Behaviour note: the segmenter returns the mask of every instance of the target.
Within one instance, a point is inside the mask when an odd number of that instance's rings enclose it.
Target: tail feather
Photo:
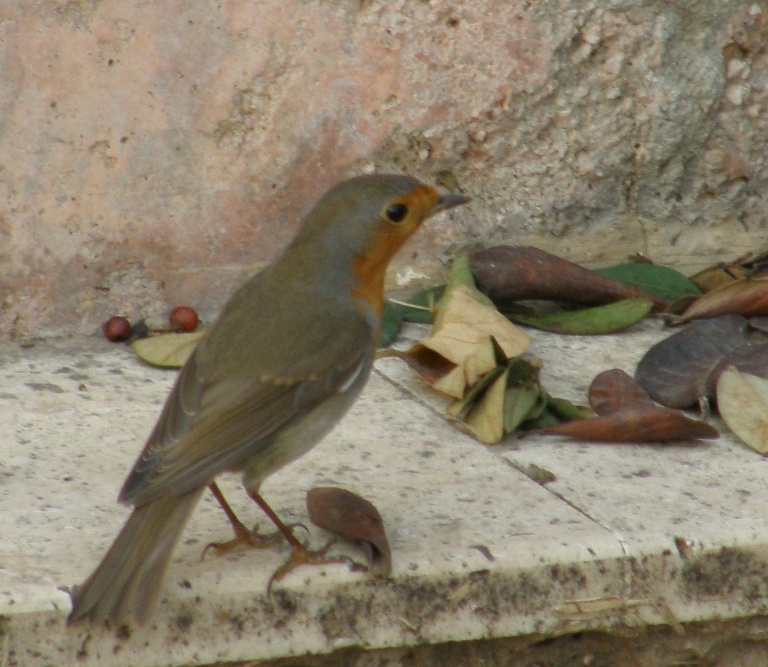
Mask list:
[[[142,624],[155,602],[173,549],[184,527],[204,488],[179,497],[165,496],[134,510],[118,536],[97,568],[82,586],[76,588],[73,597],[73,608],[66,622],[73,623],[86,618],[95,624],[107,621],[116,626],[126,622],[131,617]]]

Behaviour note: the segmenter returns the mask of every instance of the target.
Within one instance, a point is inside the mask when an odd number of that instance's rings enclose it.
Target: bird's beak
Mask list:
[[[471,197],[457,194],[442,194],[439,198],[436,204],[432,208],[429,213],[430,217],[436,214],[454,207],[467,203],[471,201]]]

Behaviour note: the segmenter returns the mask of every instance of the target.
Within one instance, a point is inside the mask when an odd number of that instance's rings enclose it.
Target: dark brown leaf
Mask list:
[[[654,404],[647,392],[627,373],[620,369],[612,369],[601,373],[594,378],[589,389],[589,403],[597,415],[604,415],[617,412],[625,408],[640,407]]]
[[[507,306],[519,300],[544,299],[590,305],[599,305],[632,298],[644,298],[652,301],[657,308],[666,308],[667,301],[601,275],[577,264],[530,246],[499,246],[475,252],[470,259],[470,266],[478,288],[487,295],[499,306]]]
[[[652,405],[635,408],[625,408],[617,412],[588,419],[567,422],[537,431],[543,435],[557,435],[582,440],[602,442],[631,443],[636,442],[660,442],[719,438],[719,433],[715,428],[705,422],[692,419],[675,410]]]
[[[684,329],[652,347],[639,362],[634,378],[655,402],[673,408],[685,408],[694,405],[701,400],[714,398],[715,386],[720,373],[731,363],[740,370],[764,377],[768,376],[768,345],[764,343],[762,338],[753,339],[748,335],[749,327],[746,319],[736,315],[725,315],[720,317],[696,321]]]
[[[306,501],[309,518],[317,526],[343,538],[359,544],[364,549],[371,569],[378,571],[385,577],[391,573],[391,551],[380,514],[373,504],[367,500],[345,489],[336,487],[316,487],[307,492]]]

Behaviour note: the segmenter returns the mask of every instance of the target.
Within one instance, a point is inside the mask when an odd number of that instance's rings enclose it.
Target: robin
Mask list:
[[[135,508],[100,564],[82,586],[75,588],[69,623],[83,619],[120,625],[130,618],[143,623],[155,601],[173,549],[190,514],[207,486],[222,504],[235,530],[236,539],[221,549],[241,541],[260,547],[275,541],[245,528],[230,511],[214,480],[222,471],[242,471],[244,488],[293,547],[293,562],[318,562],[316,556],[285,526],[260,495],[260,485],[270,475],[307,452],[338,422],[362,390],[370,372],[382,315],[385,271],[392,257],[426,218],[470,200],[463,195],[441,195],[435,188],[403,175],[367,175],[344,181],[327,192],[304,220],[298,232],[281,257],[240,287],[182,368],[155,427],[119,494],[119,501]]]

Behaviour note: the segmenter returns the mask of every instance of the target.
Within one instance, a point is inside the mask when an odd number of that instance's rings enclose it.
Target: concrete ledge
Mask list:
[[[204,544],[229,538],[230,529],[212,498],[204,497],[175,553],[156,614],[146,627],[111,631],[64,627],[70,598],[58,588],[79,582],[89,573],[116,534],[128,511],[113,500],[159,411],[175,374],[146,367],[125,347],[85,338],[0,344],[0,443],[0,665],[180,665],[275,659],[353,649],[373,651],[451,642],[479,642],[518,637],[524,641],[582,630],[611,630],[661,625],[679,631],[682,624],[744,618],[768,613],[767,461],[727,437],[702,445],[596,445],[532,439],[486,448],[458,431],[440,415],[441,401],[395,360],[382,360],[354,411],[318,448],[265,483],[263,493],[285,520],[307,523],[303,494],[312,486],[336,484],[367,496],[381,511],[392,546],[395,570],[387,581],[335,567],[298,569],[266,595],[266,582],[288,553],[284,547],[199,559]],[[545,360],[544,383],[553,393],[580,400],[595,373],[614,366],[630,371],[646,347],[665,333],[651,321],[629,334],[591,339],[537,334],[533,352]],[[224,478],[222,487],[245,522],[263,521],[234,478]],[[544,488],[523,474],[531,462],[552,471],[558,478]],[[326,535],[311,527],[311,543],[320,545]],[[355,557],[354,545],[340,548]]]

